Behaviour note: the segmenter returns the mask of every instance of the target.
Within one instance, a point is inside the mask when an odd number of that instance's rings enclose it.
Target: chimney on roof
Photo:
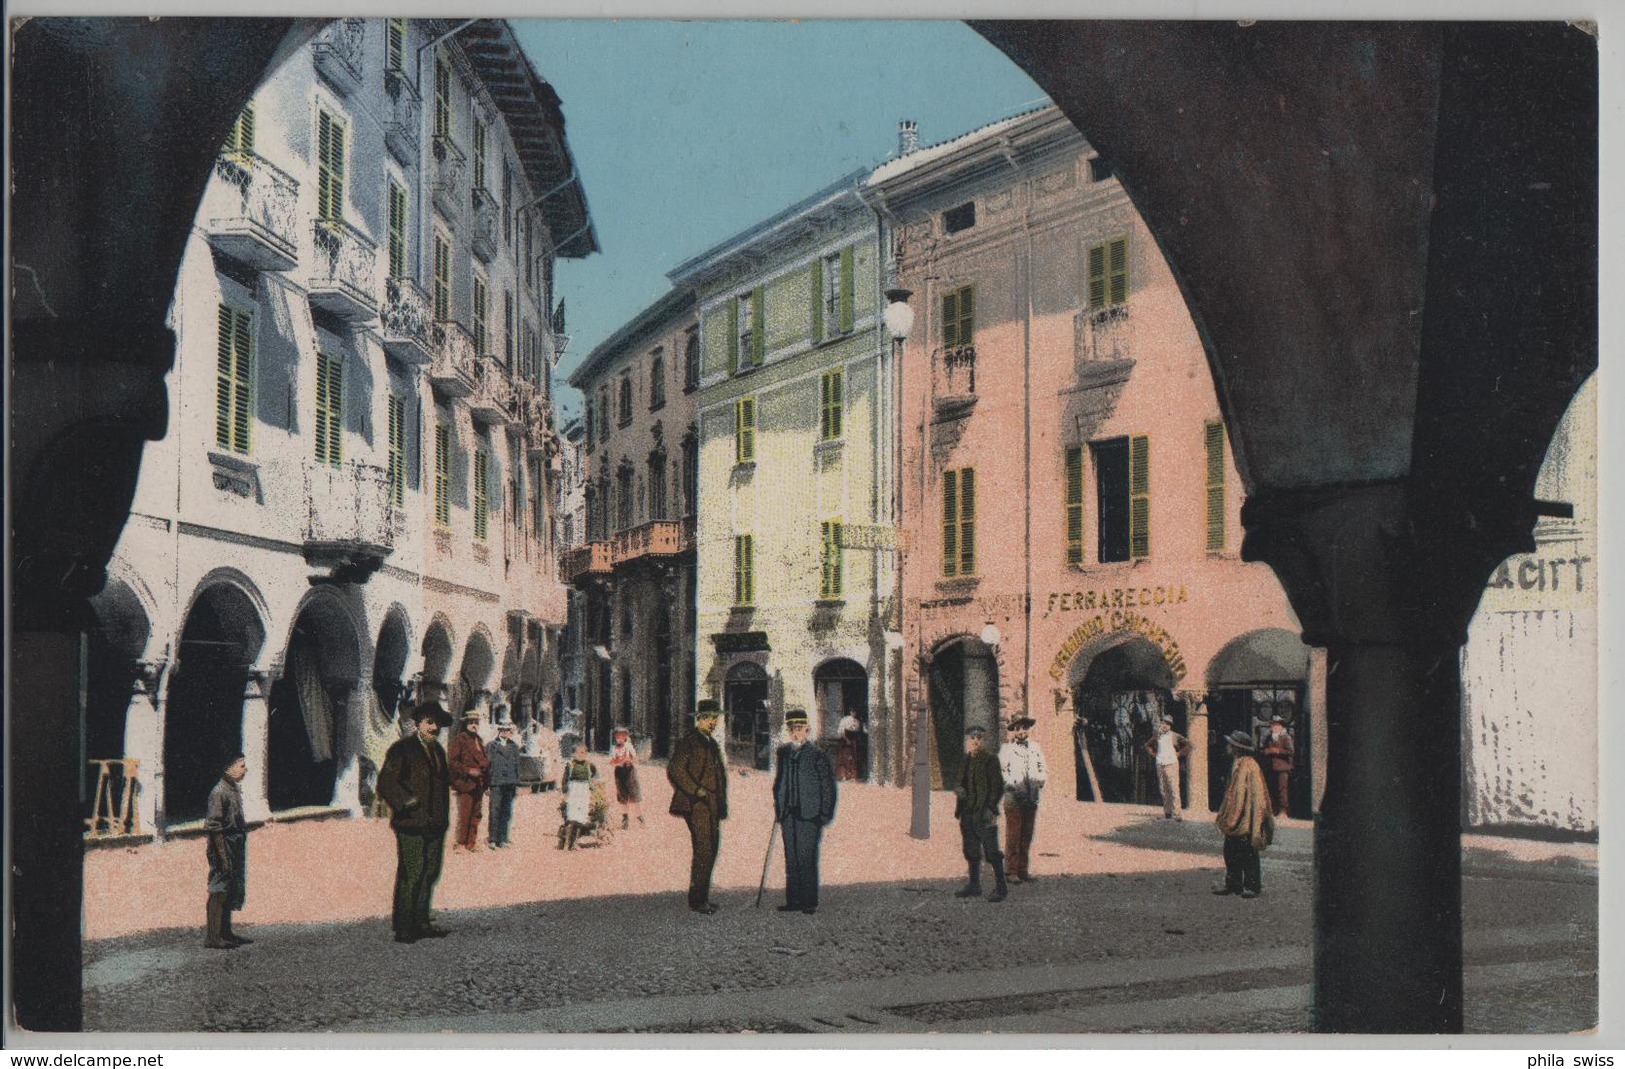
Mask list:
[[[904,119],[899,122],[898,143],[898,156],[905,156],[919,149],[918,122],[911,119]]]

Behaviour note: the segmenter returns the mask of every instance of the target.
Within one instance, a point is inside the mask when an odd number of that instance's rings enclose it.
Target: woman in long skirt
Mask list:
[[[597,769],[588,759],[586,746],[576,746],[573,758],[562,773],[564,800],[562,805],[563,821],[560,827],[558,849],[574,849],[580,834],[591,827],[591,789],[593,780],[597,777]]]
[[[640,809],[640,791],[637,773],[637,757],[634,746],[630,741],[629,730],[625,728],[615,728],[611,762],[616,790],[616,800],[622,809],[621,829],[630,828],[630,817],[635,816],[639,825],[645,824]]]

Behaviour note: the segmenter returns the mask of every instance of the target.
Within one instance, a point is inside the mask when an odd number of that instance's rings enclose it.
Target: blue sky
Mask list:
[[[602,252],[581,261],[560,261],[557,291],[566,301],[572,344],[559,369],[560,398],[567,411],[579,412],[579,398],[562,381],[591,349],[669,288],[665,273],[679,262],[805,196],[854,168],[879,163],[895,152],[899,119],[918,120],[922,145],[935,143],[1045,101],[1042,91],[1008,59],[962,23],[947,21],[837,21],[765,22],[514,20],[520,42],[562,98],[568,137],[586,189]]]

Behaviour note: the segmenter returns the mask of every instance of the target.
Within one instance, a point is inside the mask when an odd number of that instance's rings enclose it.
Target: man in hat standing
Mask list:
[[[236,935],[231,928],[231,912],[242,909],[246,896],[246,843],[247,827],[240,784],[246,774],[246,759],[240,751],[231,755],[223,768],[221,778],[208,795],[204,825],[207,837],[208,884],[206,948],[230,950],[253,941]]]
[[[1272,799],[1273,815],[1280,816],[1287,812],[1289,805],[1289,786],[1290,776],[1295,764],[1294,744],[1283,717],[1277,714],[1271,717],[1269,732],[1264,741],[1263,753],[1269,764],[1270,779],[1274,788]]]
[[[727,817],[727,791],[726,768],[721,750],[712,736],[720,716],[720,706],[714,699],[702,699],[695,708],[695,728],[676,744],[667,765],[667,775],[673,789],[670,813],[685,818],[691,837],[692,855],[688,903],[689,910],[707,915],[716,913],[719,907],[710,900],[710,884],[720,842],[720,821]]]
[[[1004,901],[1008,893],[1003,855],[999,848],[998,827],[999,808],[1004,786],[998,758],[983,749],[985,728],[972,725],[965,732],[966,755],[955,792],[957,799],[955,813],[960,825],[963,853],[968,864],[969,878],[966,886],[954,895],[963,898],[981,896],[980,868],[984,855],[992,867],[996,881],[995,890],[987,896],[990,902]]]
[[[497,718],[498,736],[486,749],[488,761],[492,805],[488,837],[489,849],[505,848],[510,845],[509,835],[512,816],[520,779],[520,750],[516,737],[516,725],[504,713]]]
[[[1171,716],[1163,716],[1159,722],[1157,734],[1144,744],[1144,750],[1154,759],[1158,774],[1160,791],[1164,812],[1164,819],[1183,820],[1180,811],[1179,760],[1191,753],[1192,747],[1187,739],[1173,730],[1174,722]]]
[[[808,745],[809,721],[805,710],[793,709],[786,712],[785,725],[789,740],[777,749],[773,790],[776,821],[781,825],[784,839],[786,874],[786,904],[777,908],[782,912],[800,911],[809,915],[817,912],[819,888],[818,862],[822,829],[834,819],[836,803],[835,771],[828,756],[815,745]]]
[[[1232,771],[1223,801],[1215,823],[1224,836],[1225,884],[1212,892],[1218,895],[1238,894],[1241,898],[1255,898],[1261,893],[1261,875],[1260,852],[1273,840],[1274,822],[1263,772],[1255,758],[1256,752],[1252,739],[1246,732],[1237,730],[1226,737],[1227,748],[1233,759]]]
[[[448,712],[437,702],[429,701],[417,708],[415,735],[391,744],[377,778],[377,791],[391,808],[391,826],[397,841],[397,869],[393,902],[392,922],[396,941],[406,943],[446,934],[430,923],[430,908],[434,886],[441,873],[445,836],[449,823],[449,772],[447,758],[438,741],[440,730],[453,722]]]
[[[1011,739],[998,752],[1004,792],[1003,807],[1006,825],[1006,853],[1010,878],[1016,882],[1029,882],[1033,879],[1028,865],[1041,789],[1047,784],[1047,768],[1042,750],[1029,736],[1035,720],[1021,715],[1010,722]]]
[[[463,729],[454,736],[447,752],[451,776],[450,785],[457,798],[457,821],[453,847],[471,851],[476,850],[478,828],[482,813],[482,801],[489,784],[489,759],[479,732],[481,717],[477,710],[471,709],[463,714]]]

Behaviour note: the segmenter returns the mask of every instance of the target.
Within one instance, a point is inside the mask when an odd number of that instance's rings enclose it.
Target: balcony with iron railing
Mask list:
[[[468,403],[472,417],[478,422],[488,426],[507,422],[512,389],[504,367],[497,358],[489,354],[482,354],[474,364],[475,386],[468,398]]]
[[[386,92],[391,102],[389,112],[385,117],[384,128],[386,148],[402,164],[412,166],[417,163],[420,139],[421,97],[415,85],[400,69],[386,70]]]
[[[1078,390],[1112,385],[1124,381],[1133,367],[1135,347],[1135,323],[1126,304],[1119,304],[1100,309],[1080,311],[1074,318],[1074,364]]]
[[[478,356],[472,335],[460,324],[453,321],[441,321],[433,324],[431,330],[434,352],[429,374],[432,387],[436,393],[445,398],[467,397],[474,392],[478,382]]]
[[[298,264],[297,228],[298,182],[264,158],[252,152],[231,151],[222,154],[216,161],[215,173],[233,193],[221,193],[226,199],[220,214],[210,220],[205,231],[210,245],[223,255],[261,271],[288,271]]]
[[[692,542],[687,524],[677,520],[656,520],[618,532],[613,536],[613,561],[616,566],[627,565],[646,558],[667,558],[679,555],[691,548]]]
[[[318,219],[314,224],[314,255],[308,280],[308,297],[311,305],[350,322],[367,321],[379,315],[379,304],[377,295],[376,244],[353,225],[341,219]]]
[[[562,581],[567,584],[576,584],[584,579],[596,576],[606,576],[612,573],[614,564],[613,545],[610,541],[590,541],[565,552],[560,559],[560,572]]]
[[[497,234],[500,218],[495,198],[483,188],[475,187],[473,191],[473,215],[470,236],[472,252],[483,262],[489,264],[495,258],[497,249]]]
[[[436,135],[433,140],[433,153],[435,160],[435,169],[432,191],[432,199],[435,207],[449,220],[460,219],[462,212],[463,175],[466,164],[466,157],[448,135]]]
[[[320,33],[309,45],[316,72],[342,96],[347,96],[362,85],[362,57],[366,20],[359,18],[346,18],[334,22]]]
[[[974,345],[964,344],[936,350],[932,357],[933,404],[938,418],[950,418],[968,413],[976,402],[976,350]]]
[[[423,290],[411,278],[393,278],[386,280],[384,305],[380,315],[384,347],[389,356],[407,366],[422,366],[432,363],[435,352],[432,330],[430,302]]]
[[[305,496],[308,515],[303,538],[304,557],[310,565],[332,567],[349,581],[364,581],[393,551],[402,518],[393,506],[388,471],[380,466],[355,462],[334,466],[309,459],[304,462]]]

